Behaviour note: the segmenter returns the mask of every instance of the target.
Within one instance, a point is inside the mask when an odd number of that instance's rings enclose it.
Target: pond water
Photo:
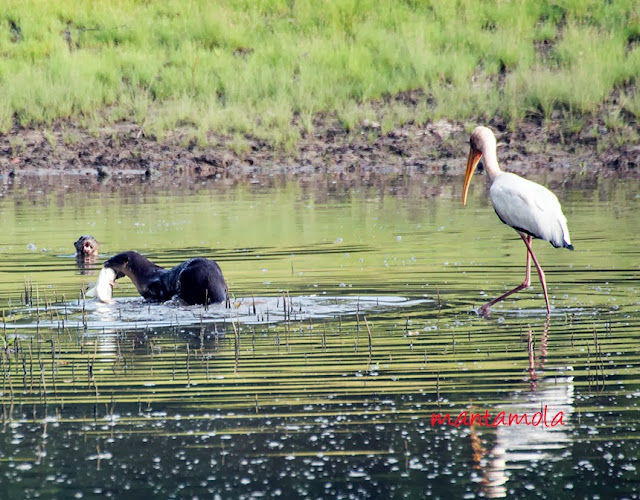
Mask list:
[[[568,252],[534,240],[534,248],[547,275],[552,311],[549,320],[535,272],[532,287],[495,306],[488,319],[472,312],[484,302],[523,281],[526,249],[515,232],[496,219],[481,175],[474,182],[467,207],[461,207],[461,177],[373,176],[357,180],[318,175],[299,181],[276,176],[255,180],[215,179],[196,186],[163,189],[136,177],[127,183],[91,183],[82,178],[57,177],[5,182],[0,188],[0,307],[3,311],[0,458],[3,498],[309,498],[534,497],[637,498],[640,490],[640,408],[640,247],[638,238],[639,180],[546,177],[532,178],[551,187],[562,201],[576,251]],[[102,258],[126,250],[137,250],[164,267],[196,255],[217,259],[226,277],[234,300],[231,308],[144,303],[127,278],[119,280],[113,304],[100,304],[82,295],[97,275],[100,263],[79,267],[73,256],[73,242],[82,234],[93,234],[101,243]]]

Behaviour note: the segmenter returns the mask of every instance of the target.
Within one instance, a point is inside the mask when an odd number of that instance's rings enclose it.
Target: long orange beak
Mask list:
[[[472,176],[481,157],[482,153],[471,146],[470,150],[466,170],[463,188],[462,202],[464,207],[466,205],[466,201],[469,187]]]

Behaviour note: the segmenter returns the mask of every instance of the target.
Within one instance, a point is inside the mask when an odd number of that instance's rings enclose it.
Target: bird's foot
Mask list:
[[[484,317],[486,317],[490,316],[491,306],[489,305],[484,305],[478,309],[478,314]]]
[[[475,314],[479,316],[488,317],[490,314],[490,306],[488,307],[487,308],[486,305],[476,309],[472,309],[469,313],[470,314]]]

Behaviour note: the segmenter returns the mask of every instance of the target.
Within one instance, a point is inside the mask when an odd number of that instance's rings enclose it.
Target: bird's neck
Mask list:
[[[496,153],[495,151],[485,151],[483,153],[484,167],[491,181],[492,181],[502,172],[499,166]]]

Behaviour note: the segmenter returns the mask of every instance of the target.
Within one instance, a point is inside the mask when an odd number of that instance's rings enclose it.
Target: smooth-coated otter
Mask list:
[[[206,304],[228,302],[228,288],[220,268],[216,262],[203,258],[192,258],[170,269],[165,269],[156,265],[140,254],[133,251],[128,251],[116,255],[105,262],[102,267],[112,268],[116,272],[115,279],[125,276],[129,277],[141,295],[146,299],[152,301],[167,301],[177,296],[188,304]]]
[[[99,243],[97,241],[93,236],[87,235],[82,235],[74,244],[76,251],[76,258],[80,260],[83,259],[96,259],[98,256]]]

